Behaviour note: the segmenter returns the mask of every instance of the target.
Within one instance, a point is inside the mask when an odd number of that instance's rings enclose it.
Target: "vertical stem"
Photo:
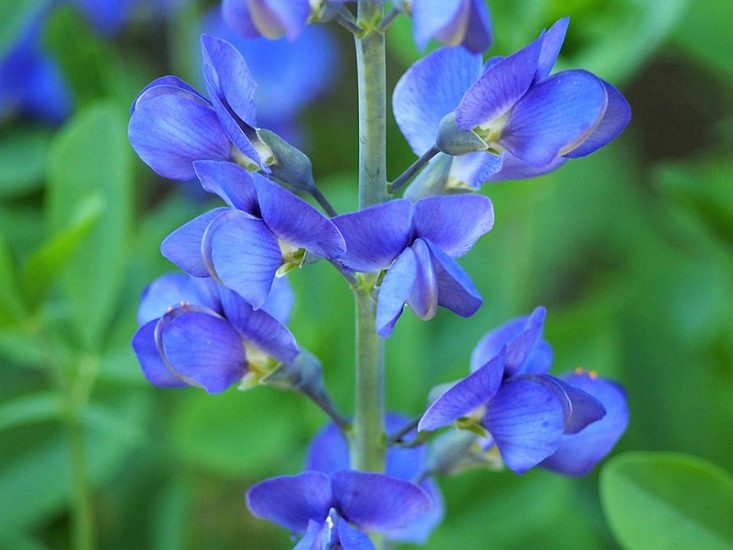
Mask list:
[[[86,453],[83,426],[80,419],[78,410],[68,411],[67,425],[68,441],[69,445],[73,507],[73,547],[77,550],[93,550],[94,542],[93,513],[90,496],[89,483],[87,475]]]
[[[358,79],[359,114],[359,204],[362,209],[388,200],[386,177],[386,92],[385,47],[384,34],[377,27],[384,14],[384,4],[375,0],[360,0],[358,4],[358,22],[365,31],[355,38]],[[384,432],[384,342],[376,333],[376,305],[370,294],[375,281],[375,276],[365,276],[360,286],[355,290],[356,308],[356,408],[351,446],[352,467],[359,470],[383,471],[386,448]]]

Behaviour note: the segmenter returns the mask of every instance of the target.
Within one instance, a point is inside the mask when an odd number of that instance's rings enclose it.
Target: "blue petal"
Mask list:
[[[540,339],[535,345],[517,373],[526,374],[547,374],[551,369],[553,357],[553,353],[551,345],[544,340]]]
[[[284,325],[288,325],[295,299],[295,295],[287,278],[281,277],[274,280],[269,294],[261,309],[265,311]]]
[[[368,535],[354,528],[346,520],[342,519],[336,525],[339,547],[343,550],[375,550],[375,547]]]
[[[535,83],[543,80],[549,76],[556,61],[564,41],[567,31],[569,23],[569,17],[563,17],[554,23],[552,27],[542,35],[542,49],[540,54],[534,79]]]
[[[487,4],[484,0],[469,0],[470,6],[467,25],[465,32],[465,36],[461,44],[465,48],[474,53],[482,53],[488,49],[493,42],[493,36],[491,20]]]
[[[593,132],[600,122],[607,105],[607,95],[602,81],[589,72],[576,70],[559,73],[537,84],[517,103],[501,136],[499,143],[517,157],[531,165],[542,166],[552,162],[554,158],[573,150]]]
[[[292,549],[295,550],[321,550],[323,543],[323,536],[328,533],[329,528],[326,523],[309,520],[305,534]]]
[[[415,0],[412,6],[413,28],[415,42],[419,48],[424,49],[432,37],[436,37],[440,34],[440,40],[450,45],[456,45],[461,42],[467,21],[468,11],[468,4],[463,0]],[[458,34],[457,41],[455,36],[450,36]]]
[[[137,319],[140,326],[152,320],[162,317],[167,311],[183,302],[202,306],[216,311],[220,310],[220,305],[217,292],[211,279],[205,279],[193,278],[181,273],[169,273],[163,275],[154,281],[143,291],[139,305]]]
[[[507,467],[516,473],[520,474],[535,466],[550,455],[557,449],[564,430],[564,417],[562,405],[554,393],[541,384],[521,378],[513,378],[505,382],[489,404],[487,413],[484,419],[484,425],[492,436]]]
[[[376,328],[379,336],[386,338],[390,336],[396,322],[402,313],[404,305],[410,295],[417,276],[417,261],[412,248],[407,248],[396,260],[385,276],[379,291],[376,318]]]
[[[308,529],[311,519],[319,524],[324,522],[334,502],[330,479],[327,475],[320,472],[307,471],[298,475],[277,477],[265,480],[251,487],[246,496],[247,506],[254,515],[268,520],[298,533],[303,533]]]
[[[306,460],[306,469],[311,470],[318,471],[329,474],[337,470],[348,469],[350,465],[350,460],[348,443],[340,429],[336,424],[330,423],[325,427],[312,439],[308,449]]]
[[[287,190],[255,173],[253,180],[257,195],[260,211],[260,215],[272,232],[281,240],[288,244],[303,248],[318,255],[331,259],[337,258],[345,252],[346,245],[341,234],[335,225],[327,218],[306,202]]]
[[[226,318],[239,332],[244,341],[278,361],[287,362],[294,360],[300,351],[294,337],[290,331],[276,319],[261,309],[256,311],[237,293],[227,289],[221,289],[220,294],[223,311]]]
[[[188,222],[171,233],[161,243],[161,254],[167,259],[194,277],[206,277],[210,274],[202,256],[202,247],[203,237],[210,223],[220,215],[230,210],[226,208],[217,208],[203,214]]]
[[[514,54],[501,60],[484,72],[466,93],[456,111],[456,122],[461,129],[468,130],[489,122],[504,114],[513,107],[520,98],[526,93],[530,86],[536,69],[542,41],[540,37],[525,48]]]
[[[453,158],[449,173],[449,180],[470,186],[475,189],[479,189],[482,183],[489,181],[497,173],[501,170],[504,156],[481,151],[459,156]]]
[[[417,239],[410,247],[415,255],[416,265],[416,273],[412,290],[407,300],[407,303],[416,315],[423,320],[428,320],[433,318],[437,312],[438,300],[438,283],[429,248],[425,241],[421,239]]]
[[[250,38],[256,38],[261,35],[251,17],[248,6],[244,0],[223,0],[222,7],[222,17],[226,23],[236,32],[245,37]]]
[[[149,381],[154,385],[160,387],[182,387],[187,386],[186,382],[174,374],[167,366],[161,355],[155,340],[155,330],[158,320],[156,319],[143,325],[135,334],[132,341],[132,345],[142,368],[144,374]]]
[[[407,481],[416,482],[425,471],[427,459],[427,444],[414,447],[404,447],[392,446],[387,450],[385,471],[387,475]],[[411,421],[408,418],[399,414],[387,412],[385,416],[385,431],[388,436],[395,434]],[[415,428],[409,433],[403,436],[401,441],[410,442],[417,436],[417,432]]]
[[[333,494],[344,517],[361,529],[381,531],[404,527],[420,515],[428,511],[432,504],[430,497],[418,485],[381,474],[347,470],[340,470],[331,475]]]
[[[180,180],[191,180],[195,175],[192,164],[195,160],[229,160],[231,144],[214,110],[193,94],[171,86],[159,86],[150,89],[138,99],[134,112],[131,117],[128,129],[130,143],[142,160],[162,177]],[[172,93],[160,94],[162,87]]]
[[[628,424],[629,411],[625,392],[622,387],[612,381],[592,376],[584,372],[567,374],[561,377],[566,383],[591,395],[601,402],[606,410],[606,417],[589,425],[576,434],[563,436],[556,452],[542,463],[542,466],[551,470],[569,475],[579,476],[588,474],[597,463],[607,455],[624,432]]]
[[[137,106],[138,102],[143,95],[147,98],[155,97],[158,95],[172,94],[171,88],[175,88],[199,98],[201,104],[209,104],[209,102],[194,88],[177,76],[171,75],[167,75],[153,80],[139,92],[133,101],[131,106],[130,113],[132,116]],[[151,91],[154,87],[155,90]]]
[[[236,210],[230,210],[214,220],[205,233],[202,247],[203,255],[214,275],[223,285],[237,292],[256,309],[260,308],[267,298],[277,271],[282,264],[282,255],[277,239],[263,221]]]
[[[167,362],[177,375],[191,384],[201,387],[209,393],[219,393],[241,380],[246,373],[246,360],[244,348],[239,335],[227,321],[213,312],[181,306],[163,316],[156,327],[156,340]]]
[[[483,303],[482,297],[465,271],[451,258],[427,240],[433,260],[433,267],[437,281],[438,293],[438,304],[463,317],[468,317],[474,314]]]
[[[590,424],[603,418],[606,413],[605,409],[599,401],[586,392],[576,388],[554,377],[546,375],[524,375],[524,377],[543,384],[549,389],[555,393],[563,406],[565,421],[564,434],[574,434],[580,431]]]
[[[254,215],[258,214],[257,199],[250,173],[234,163],[228,162],[206,161],[196,161],[194,165],[194,170],[205,191],[216,194],[232,207]]]
[[[470,375],[454,384],[429,407],[420,420],[418,430],[435,430],[468,415],[476,409],[488,403],[494,396],[501,385],[504,369],[505,353],[500,353]]]
[[[238,27],[245,31],[244,35],[253,37],[259,35],[265,36],[269,38],[278,38],[286,34],[290,40],[295,40],[302,31],[305,26],[311,10],[308,0],[250,0],[246,2],[246,8],[235,9],[233,1],[227,6],[224,13],[227,18],[238,24]],[[242,16],[243,9],[246,9],[249,20]],[[254,26],[258,34],[253,34],[250,25]],[[241,4],[246,0],[239,0]]]
[[[494,219],[493,206],[489,199],[480,195],[456,195],[429,197],[415,202],[414,220],[416,236],[430,241],[451,257],[458,257],[466,254],[479,238],[493,227]]]
[[[608,103],[602,119],[599,125],[593,131],[578,147],[563,155],[570,158],[577,158],[585,156],[595,151],[617,137],[623,131],[630,121],[631,117],[631,109],[628,103],[622,94],[614,87],[607,82],[601,80],[607,93]]]
[[[414,64],[400,79],[395,87],[393,95],[393,112],[400,129],[415,153],[421,155],[434,145],[441,120],[458,106],[465,92],[478,77],[481,70],[481,56],[471,54],[461,48],[446,48],[437,50]]]
[[[332,220],[343,236],[346,244],[346,253],[338,260],[351,270],[362,272],[377,272],[390,266],[397,256],[401,254],[407,245],[412,233],[413,206],[409,200],[397,199],[355,212],[338,216]]]
[[[428,479],[420,483],[420,487],[428,494],[432,502],[430,510],[418,516],[405,527],[398,529],[389,530],[384,534],[387,539],[399,542],[413,544],[425,544],[433,530],[440,524],[443,518],[445,509],[443,496],[437,483],[433,479]]]
[[[522,161],[510,153],[506,151],[502,155],[503,162],[500,170],[487,178],[485,182],[495,182],[509,180],[520,180],[534,178],[552,171],[563,165],[568,159],[561,157],[556,157],[549,163],[543,166],[534,166]]]

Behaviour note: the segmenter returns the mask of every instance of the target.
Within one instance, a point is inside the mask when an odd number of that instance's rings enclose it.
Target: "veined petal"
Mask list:
[[[240,380],[246,373],[246,357],[240,336],[226,320],[212,311],[207,312],[202,308],[193,309],[189,306],[181,306],[164,315],[158,323],[156,333],[156,341],[170,367],[183,379],[201,387],[209,393],[219,393]]]
[[[573,150],[591,134],[601,121],[607,105],[607,95],[602,81],[589,72],[578,70],[572,70],[559,73],[537,84],[515,106],[499,140],[500,144],[521,160],[535,166],[545,166],[556,157]]]
[[[137,330],[132,340],[132,345],[145,376],[154,385],[160,387],[182,387],[187,386],[186,382],[181,379],[170,370],[163,359],[161,355],[155,340],[155,329],[158,322],[158,318],[148,322]]]
[[[336,424],[330,423],[316,434],[309,446],[306,458],[306,469],[322,472],[328,474],[338,470],[347,469],[350,467],[350,460],[348,443],[340,429]]]
[[[409,200],[397,199],[355,212],[334,217],[332,220],[344,238],[346,245],[346,252],[338,260],[351,270],[362,272],[377,272],[390,266],[395,259],[406,248],[412,233],[413,206]]]
[[[254,515],[268,520],[298,533],[303,533],[308,529],[309,521],[314,521],[320,524],[324,522],[334,501],[330,478],[321,472],[308,471],[297,475],[289,476],[281,476],[265,480],[251,487],[246,496],[247,506]]]
[[[236,292],[222,288],[220,292],[222,306],[225,317],[239,332],[243,340],[249,345],[255,347],[278,361],[287,362],[294,360],[300,350],[291,332],[279,321],[262,309],[255,310]]]
[[[474,314],[483,303],[482,297],[465,271],[449,256],[439,248],[429,241],[425,241],[429,246],[433,262],[433,267],[437,281],[438,293],[438,304],[464,317],[468,317]]]
[[[437,311],[438,303],[438,283],[430,252],[425,240],[417,239],[410,247],[414,253],[416,262],[416,274],[410,295],[406,301],[416,315],[423,320],[428,320],[434,317]]]
[[[217,217],[209,226],[204,236],[202,247],[203,256],[214,276],[225,286],[235,291],[257,310],[263,305],[269,293],[278,268],[282,265],[282,254],[276,237],[263,221],[236,210],[231,210]]]
[[[564,427],[564,417],[562,404],[555,394],[541,384],[521,378],[514,378],[506,381],[490,402],[483,423],[493,438],[507,467],[516,473],[520,474],[535,466],[554,452],[560,443]]]
[[[216,194],[230,206],[256,216],[258,215],[257,198],[250,173],[232,162],[208,161],[198,161],[193,164],[195,172],[205,191]]]
[[[142,160],[157,173],[164,177],[179,180],[189,180],[195,176],[192,163],[197,160],[228,160],[230,156],[230,141],[212,107],[203,103],[193,94],[167,86],[176,93],[156,95],[146,98],[147,94],[157,94],[162,87],[156,87],[149,90],[137,101],[137,105],[131,116],[128,131],[130,143]]]
[[[456,111],[456,122],[461,129],[469,130],[490,122],[509,111],[528,90],[532,82],[536,69],[542,42],[542,36],[523,49],[499,61],[484,72],[465,94]]]
[[[167,310],[184,302],[206,307],[215,311],[219,310],[220,306],[217,293],[212,287],[212,280],[193,278],[181,273],[169,273],[163,275],[154,281],[143,291],[140,302],[137,319],[140,326],[152,320],[156,320],[164,315]]]
[[[424,49],[432,38],[442,33],[441,40],[449,45],[457,45],[462,41],[468,14],[468,6],[465,0],[418,0],[413,3],[412,9],[413,27],[415,42],[419,48]],[[458,36],[450,36],[458,34]]]
[[[490,48],[493,42],[493,36],[491,20],[488,7],[484,0],[469,0],[470,5],[467,24],[464,37],[461,45],[469,51],[476,53],[482,53]]]
[[[334,496],[344,517],[362,529],[380,531],[404,527],[421,514],[427,512],[432,504],[430,497],[418,485],[381,474],[347,470],[340,470],[331,475]]]
[[[409,298],[417,276],[417,262],[415,254],[411,248],[406,248],[387,272],[381,285],[379,292],[376,316],[376,328],[379,336],[386,338],[390,336],[395,324],[402,312],[405,303]]]
[[[230,210],[226,208],[216,208],[197,217],[175,230],[164,239],[161,244],[161,254],[167,259],[194,277],[209,277],[209,271],[202,256],[202,247],[203,237],[210,223],[220,215]]]
[[[465,92],[478,77],[481,70],[481,56],[472,54],[461,48],[444,48],[435,51],[417,62],[402,76],[395,87],[393,95],[393,112],[400,129],[415,153],[421,155],[434,145],[441,120],[458,106]]]
[[[459,195],[438,196],[425,198],[415,202],[414,224],[417,237],[429,240],[451,257],[458,257],[466,254],[479,238],[493,227],[494,219],[493,206],[489,199],[481,195],[463,194]]]
[[[563,17],[554,23],[550,29],[543,34],[542,39],[542,48],[540,53],[536,72],[534,78],[535,83],[543,80],[549,76],[556,61],[564,41],[567,31],[569,23],[569,17]]]
[[[542,463],[543,467],[568,475],[580,476],[589,473],[597,463],[607,455],[624,432],[628,424],[629,413],[626,394],[622,387],[614,382],[583,371],[568,373],[560,378],[565,382],[591,395],[599,401],[606,410],[606,416],[577,433],[572,435],[564,435],[556,452]]]
[[[130,115],[134,113],[138,102],[143,95],[148,99],[161,95],[169,95],[176,92],[176,89],[181,91],[184,95],[190,95],[189,99],[199,98],[200,103],[207,105],[211,104],[194,88],[178,77],[173,75],[167,75],[153,80],[139,92],[131,104]],[[155,88],[157,88],[153,91],[149,91]]]
[[[281,240],[291,245],[303,248],[318,255],[332,259],[337,258],[345,252],[346,245],[341,234],[335,225],[330,220],[309,204],[295,195],[260,175],[256,174],[252,176],[257,195],[261,216],[271,231]]]
[[[577,158],[585,156],[595,151],[608,143],[617,137],[625,128],[628,124],[631,118],[631,109],[628,103],[624,97],[617,89],[607,82],[601,80],[606,90],[608,101],[607,106],[600,123],[593,131],[578,147],[567,153],[564,156],[572,158]]]
[[[459,156],[453,158],[449,173],[449,181],[467,185],[475,189],[479,189],[482,184],[490,180],[502,167],[504,155],[500,155],[481,151]]]
[[[504,371],[505,355],[503,351],[477,370],[465,378],[457,382],[435,401],[431,405],[423,415],[418,426],[418,430],[435,430],[463,417],[490,401],[500,388]]]

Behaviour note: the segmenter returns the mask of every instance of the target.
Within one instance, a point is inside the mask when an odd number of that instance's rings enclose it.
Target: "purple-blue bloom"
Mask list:
[[[480,306],[483,300],[468,276],[453,258],[464,255],[480,237],[491,229],[494,220],[492,203],[486,197],[475,195],[457,195],[452,196],[430,197],[413,203],[405,199],[398,199],[359,211],[335,217],[333,221],[341,232],[346,242],[346,252],[339,260],[346,268],[359,272],[377,272],[387,269],[379,291],[376,322],[378,335],[389,337],[405,303],[422,319],[426,320],[435,316],[438,304],[462,316],[471,316]]]
[[[455,421],[460,424],[477,425],[486,430],[486,436],[478,442],[486,453],[498,453],[508,468],[520,474],[538,465],[566,474],[579,475],[586,473],[609,452],[625,430],[628,420],[628,411],[624,390],[613,382],[581,370],[558,377],[548,375],[552,360],[552,350],[541,337],[545,314],[544,308],[537,308],[531,315],[517,318],[508,322],[484,336],[472,353],[470,375],[454,384],[433,402],[420,420],[418,430],[434,430]]]
[[[248,38],[264,37],[269,38],[279,38],[285,36],[292,41],[298,38],[305,27],[312,12],[311,0],[223,0],[222,7],[222,16],[225,22],[237,33]]]
[[[468,152],[442,147],[443,153],[455,155],[447,177],[447,186],[478,188],[483,182],[535,176],[557,168],[569,158],[586,156],[611,141],[621,133],[630,120],[630,108],[621,93],[608,83],[587,71],[569,70],[550,75],[567,32],[568,18],[562,18],[524,49],[504,58],[496,57],[483,64],[481,57],[459,48],[437,50],[412,66],[396,85],[393,97],[394,112],[399,126],[415,153],[421,155],[437,143],[448,142],[455,134],[468,133],[483,141],[482,150]]]
[[[303,249],[318,256],[334,259],[346,252],[344,240],[336,226],[308,203],[259,174],[253,174],[230,162],[196,161],[194,167],[204,189],[221,197],[230,206],[209,211],[182,226],[167,237],[160,246],[162,254],[188,273],[196,277],[212,277],[225,286],[235,291],[256,309],[260,309],[267,299],[276,276],[302,264],[305,259]]]
[[[397,5],[405,12],[412,15],[414,39],[419,48],[425,48],[433,37],[448,46],[462,46],[473,53],[482,53],[491,46],[493,39],[490,15],[485,0],[398,0]]]
[[[300,351],[293,336],[284,324],[287,320],[292,302],[292,293],[284,280],[277,285],[264,307],[256,311],[237,294],[218,285],[212,279],[199,279],[178,273],[171,273],[158,278],[144,291],[138,313],[139,328],[133,338],[132,343],[145,375],[152,384],[162,387],[199,386],[209,393],[219,393],[236,383],[251,383],[270,373],[281,362],[292,362]]]
[[[267,173],[268,149],[258,136],[255,97],[257,86],[244,59],[236,48],[228,42],[205,34],[201,36],[203,61],[203,73],[209,99],[204,97],[188,84],[175,76],[167,76],[156,79],[143,89],[133,102],[128,132],[131,144],[142,160],[163,177],[180,180],[194,179],[193,162],[199,160],[233,161],[260,168]]]
[[[393,541],[414,544],[422,544],[426,542],[431,533],[443,519],[444,509],[442,494],[437,484],[432,478],[423,476],[427,466],[427,445],[409,448],[389,447],[386,456],[385,474],[406,481],[416,483],[428,494],[432,501],[432,506],[428,511],[417,516],[405,527],[384,531],[385,537]],[[315,436],[309,447],[306,463],[306,470],[318,471],[328,474],[343,469],[348,469],[350,465],[349,447],[346,438],[334,423],[328,425]],[[406,417],[392,413],[387,413],[385,420],[387,435],[396,433],[410,421]],[[414,436],[414,431],[402,440],[409,442]]]

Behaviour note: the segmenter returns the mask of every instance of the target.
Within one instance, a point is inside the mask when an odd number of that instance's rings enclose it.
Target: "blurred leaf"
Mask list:
[[[58,418],[60,411],[59,395],[54,392],[44,392],[42,393],[35,393],[19,397],[0,405],[0,431],[32,422],[46,421]]]
[[[93,193],[101,197],[105,207],[102,217],[82,242],[70,262],[64,278],[65,288],[77,328],[87,346],[97,345],[114,312],[124,279],[129,241],[132,230],[132,172],[123,111],[111,103],[100,102],[78,113],[55,138],[49,155],[48,174],[49,181],[47,215],[52,232],[68,226],[75,212],[68,203]]]
[[[53,2],[50,0],[3,0],[0,4],[0,58],[2,58],[8,48],[12,46],[21,34],[31,22],[44,8]]]
[[[0,324],[6,321],[20,318],[23,314],[23,306],[20,300],[20,294],[17,282],[14,263],[11,252],[8,248],[2,233],[0,233]]]
[[[45,358],[42,347],[43,343],[39,336],[17,328],[0,330],[0,357],[6,358],[12,365],[34,368],[44,368],[45,364]]]
[[[615,535],[624,546],[631,549],[706,548],[733,548],[733,477],[716,466],[693,456],[673,453],[626,453],[615,458],[604,466],[601,477],[601,493],[604,510]]]
[[[18,128],[0,138],[0,199],[17,196],[37,189],[41,185],[45,169],[47,153],[51,137],[51,133],[47,130]]]
[[[15,550],[46,550],[47,546],[30,535],[19,531],[4,528],[0,533],[0,549]]]
[[[99,220],[104,209],[103,201],[99,195],[93,195],[78,206],[78,213],[66,228],[58,232],[39,249],[32,253],[27,259],[23,267],[21,277],[24,293],[29,304],[33,307],[41,300],[66,266],[84,239]]]

